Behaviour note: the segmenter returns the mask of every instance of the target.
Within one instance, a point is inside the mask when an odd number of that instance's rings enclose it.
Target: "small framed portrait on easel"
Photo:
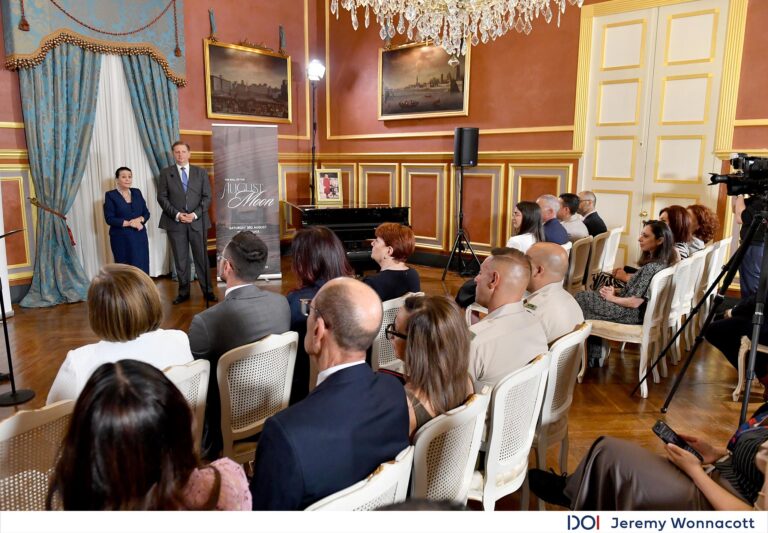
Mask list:
[[[339,206],[343,205],[343,197],[341,173],[340,169],[323,169],[315,169],[315,196],[314,200],[316,205],[335,205]]]

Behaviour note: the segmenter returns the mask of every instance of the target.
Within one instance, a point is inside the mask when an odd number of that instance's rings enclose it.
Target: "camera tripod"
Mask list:
[[[480,262],[471,245],[467,237],[463,227],[463,166],[459,164],[457,173],[458,179],[458,221],[457,234],[450,254],[442,275],[441,281],[444,281],[448,270],[455,254],[458,262],[458,271],[461,276],[471,275],[475,275],[480,267]],[[466,247],[471,254],[472,258],[477,266],[474,269],[472,260],[465,261],[463,255]]]
[[[711,307],[699,332],[669,393],[661,410],[662,413],[666,413],[672,400],[708,329],[725,298],[726,293],[738,270],[758,228],[768,220],[768,211],[761,211],[754,216],[746,235],[736,252],[722,268],[721,272],[689,314],[683,323],[660,353],[630,394],[634,395],[641,385],[651,374],[688,325],[693,320],[716,287],[720,284],[720,288],[716,293]],[[740,427],[746,419],[751,386],[755,376],[754,367],[761,328],[764,320],[763,312],[768,284],[768,231],[765,231],[763,241],[763,252],[751,338],[751,347],[746,368],[746,381],[739,422]]]

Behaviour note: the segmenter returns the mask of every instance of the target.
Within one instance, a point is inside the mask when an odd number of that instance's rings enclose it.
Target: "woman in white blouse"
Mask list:
[[[541,217],[541,210],[536,202],[522,201],[517,203],[514,209],[512,223],[514,235],[509,238],[506,245],[507,247],[517,249],[524,253],[536,242],[545,241],[545,237]]]
[[[143,361],[161,370],[173,365],[185,364],[193,360],[187,335],[183,331],[160,329],[162,318],[162,309],[159,292],[150,277],[141,270],[133,266],[122,264],[110,264],[103,267],[93,279],[89,288],[87,300],[90,328],[103,340],[70,351],[56,376],[47,399],[48,404],[67,399],[76,399],[92,373],[102,364],[127,359]]]

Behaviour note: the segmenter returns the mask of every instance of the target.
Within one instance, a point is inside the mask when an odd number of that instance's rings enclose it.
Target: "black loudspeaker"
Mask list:
[[[468,128],[456,128],[454,142],[454,157],[453,166],[472,167],[477,166],[478,154],[478,148],[479,128],[466,127]]]

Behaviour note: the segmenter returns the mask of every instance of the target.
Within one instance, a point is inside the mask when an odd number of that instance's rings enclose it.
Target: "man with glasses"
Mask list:
[[[210,361],[211,369],[206,406],[206,427],[203,438],[203,453],[209,459],[216,459],[222,447],[222,438],[220,428],[220,400],[216,376],[216,369],[220,357],[231,349],[254,342],[270,334],[280,334],[290,330],[290,309],[286,298],[280,294],[260,289],[253,284],[263,272],[267,262],[268,252],[266,244],[252,231],[242,231],[234,236],[223,251],[218,263],[219,276],[226,282],[225,300],[193,317],[188,333],[193,357]]]
[[[409,445],[408,429],[409,421],[405,392],[402,385],[394,376],[375,373],[365,362],[366,351],[378,333],[383,314],[381,301],[373,289],[359,281],[349,278],[336,278],[323,285],[312,301],[303,303],[308,316],[304,347],[319,371],[316,388],[303,400],[268,419],[260,436],[251,488],[254,510],[300,510],[329,495],[363,480],[382,463],[393,459]]]
[[[595,236],[608,231],[605,223],[596,211],[596,195],[591,191],[583,191],[578,193],[579,201],[578,212],[582,217],[582,221],[587,228],[590,236]]]

